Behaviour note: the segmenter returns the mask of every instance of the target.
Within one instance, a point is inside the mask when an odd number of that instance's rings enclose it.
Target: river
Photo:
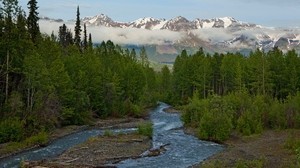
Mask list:
[[[198,163],[211,156],[216,153],[220,152],[223,148],[223,146],[212,142],[202,141],[193,136],[185,134],[183,130],[183,124],[180,119],[180,114],[174,113],[166,113],[162,110],[170,106],[161,102],[156,109],[151,112],[151,120],[153,123],[153,148],[165,145],[166,152],[156,157],[144,157],[137,159],[131,159],[123,161],[116,165],[114,165],[121,168],[130,167],[181,167],[187,167]],[[94,136],[103,135],[104,131],[100,129],[98,130],[87,130],[66,136],[53,142],[46,147],[24,152],[11,157],[0,160],[0,167],[7,168],[18,167],[22,160],[30,160],[34,161],[39,160],[53,158],[59,155],[68,149],[76,145],[84,142],[89,138]],[[114,132],[131,132],[137,130],[134,128],[129,129],[125,129],[111,130]]]
[[[185,134],[183,130],[183,124],[180,119],[180,115],[176,113],[165,113],[162,109],[169,107],[167,104],[161,103],[151,114],[151,119],[153,123],[154,134],[153,135],[153,147],[155,148],[167,144],[165,153],[156,157],[146,157],[138,159],[131,159],[123,161],[116,166],[122,168],[131,167],[129,168],[141,167],[145,168],[150,167],[159,167],[182,168],[191,166],[198,163],[219,152],[223,149],[223,146],[212,142],[202,141],[193,136]]]

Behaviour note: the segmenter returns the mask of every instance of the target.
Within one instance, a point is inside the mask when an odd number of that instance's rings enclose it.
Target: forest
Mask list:
[[[183,121],[189,126],[198,128],[200,138],[217,141],[223,141],[229,138],[231,132],[235,130],[244,135],[259,134],[265,129],[287,129],[300,128],[300,59],[298,55],[294,50],[284,53],[276,47],[270,51],[265,52],[258,49],[246,57],[238,53],[234,53],[220,54],[216,53],[212,55],[204,53],[202,49],[190,56],[184,51],[178,56],[174,64],[172,76],[173,79],[172,90],[165,88],[164,90],[168,91],[164,98],[172,104],[184,105]],[[169,76],[170,72],[166,69],[162,69],[162,75]]]
[[[246,56],[239,53],[217,53],[213,54],[205,53],[201,48],[194,54],[188,55],[185,49],[178,56],[171,70],[166,65],[158,72],[154,71],[150,64],[144,47],[139,54],[133,49],[124,49],[110,41],[104,42],[95,46],[92,41],[92,34],[89,34],[86,26],[81,24],[79,6],[77,9],[74,33],[64,24],[57,28],[58,36],[53,33],[49,35],[40,33],[37,1],[29,0],[28,5],[29,13],[27,17],[17,0],[2,0],[0,16],[0,143],[23,141],[30,137],[50,132],[54,129],[69,125],[82,125],[91,123],[95,118],[120,117],[143,117],[144,109],[155,105],[157,101],[162,101],[183,109],[182,119],[186,126],[196,128],[200,138],[220,142],[228,139],[232,131],[236,131],[244,135],[259,134],[265,129],[277,129],[300,128],[300,57],[294,50],[283,53],[278,47],[266,52],[258,49]]]
[[[145,108],[151,106],[157,102],[157,73],[150,67],[145,48],[138,54],[133,50],[123,49],[111,41],[103,42],[95,47],[92,42],[92,35],[87,33],[86,26],[80,24],[80,12],[78,7],[76,16],[77,20],[74,33],[64,24],[57,28],[58,36],[42,34],[39,29],[38,21],[37,2],[33,0],[28,2],[29,13],[28,18],[15,0],[3,0],[1,5],[0,18],[0,121],[0,143],[12,141],[22,141],[29,137],[47,133],[54,129],[68,125],[79,125],[88,124],[95,118],[118,117],[130,116],[141,117]]]

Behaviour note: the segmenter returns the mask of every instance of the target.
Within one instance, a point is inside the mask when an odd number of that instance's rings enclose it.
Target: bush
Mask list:
[[[285,113],[287,121],[287,127],[290,128],[295,128],[299,129],[300,127],[300,92],[295,96],[289,96],[287,101],[285,105]]]
[[[143,115],[143,111],[141,107],[140,106],[133,103],[128,99],[124,101],[123,106],[122,108],[124,108],[120,111],[124,111],[125,114],[135,117],[142,117]]]
[[[114,133],[110,130],[105,130],[104,132],[104,136],[111,137],[113,134]]]
[[[287,124],[285,115],[284,110],[284,105],[278,101],[274,101],[271,105],[268,118],[268,127],[272,129],[283,129],[287,128]]]
[[[46,144],[48,142],[49,138],[47,132],[46,132],[43,130],[36,135],[30,137],[25,140],[25,144],[28,146],[35,145]]]
[[[199,127],[199,134],[198,134],[201,139],[211,140],[214,141],[221,142],[229,138],[232,129],[232,125],[231,120],[226,114],[218,113],[217,111],[213,112],[211,111],[207,111],[203,116],[200,122]]]
[[[207,109],[202,112],[203,114],[200,121],[199,126],[199,136],[201,139],[205,139],[214,141],[221,142],[229,138],[232,128],[233,128],[232,123],[232,112],[230,108],[226,105],[226,103],[221,97],[217,96],[213,96],[209,98],[209,105]]]
[[[9,118],[1,122],[0,123],[0,143],[3,143],[11,141],[21,141],[24,137],[23,132],[24,134],[23,123],[19,118]]]
[[[189,104],[185,106],[183,111],[182,120],[186,126],[187,125],[193,127],[197,127],[204,113],[209,107],[209,103],[208,99],[203,99],[201,100],[200,101],[198,92],[196,91],[193,96],[193,98],[189,100]]]
[[[147,136],[152,139],[153,131],[152,124],[151,122],[147,122],[147,123],[140,124],[138,127],[138,133],[141,135]]]
[[[300,147],[299,147],[294,151],[296,151],[297,159],[298,164],[300,165]]]
[[[258,134],[262,132],[263,128],[260,118],[260,117],[249,111],[246,111],[246,112],[242,114],[242,116],[238,119],[237,124],[237,130],[245,136],[248,136],[252,134]]]

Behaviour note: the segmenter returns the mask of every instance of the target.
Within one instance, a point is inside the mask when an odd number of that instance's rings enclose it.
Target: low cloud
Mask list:
[[[210,28],[208,29],[200,29],[192,31],[193,33],[194,34],[200,38],[200,39],[214,43],[225,41],[227,41],[235,37],[233,35],[229,33],[227,29],[214,28]]]
[[[99,27],[87,27],[87,31],[92,34],[93,42],[99,43],[100,42],[110,40],[117,44],[135,44],[139,45],[150,44],[169,44],[182,38],[184,34],[183,34],[179,32],[174,32],[167,30],[151,30],[153,31],[143,29],[131,28],[121,28]],[[63,23],[52,22],[46,21],[40,21],[40,27],[41,31],[50,35],[53,31],[57,36],[59,28]],[[65,23],[67,27],[73,31],[74,25],[75,27],[74,23]]]
[[[119,28],[101,27],[95,26],[97,27],[87,27],[87,31],[92,34],[93,42],[98,43],[105,41],[110,40],[117,44],[134,44],[138,45],[165,44],[172,44],[183,39],[188,34],[181,32],[177,32],[166,30],[149,30],[133,28]],[[214,28],[208,29],[200,29],[191,31],[195,36],[202,40],[209,42],[213,44],[215,43],[224,42],[232,40],[237,37],[243,35],[251,39],[255,39],[259,40],[270,39],[276,41],[282,37],[288,37],[292,39],[296,39],[300,40],[300,29],[286,29],[264,28],[255,28],[236,31],[232,32],[230,29]],[[57,35],[59,28],[63,23],[51,22],[42,20],[40,23],[40,28],[42,32],[49,34],[53,32]],[[75,25],[72,21],[67,23],[65,23],[72,32]]]

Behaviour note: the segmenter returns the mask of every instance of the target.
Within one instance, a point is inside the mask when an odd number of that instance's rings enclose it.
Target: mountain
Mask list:
[[[200,19],[198,18],[192,21],[189,20],[181,16],[168,20],[164,19],[156,19],[151,17],[147,17],[135,20],[136,21],[126,23],[113,21],[111,18],[104,14],[100,14],[92,17],[86,17],[82,19],[82,22],[89,26],[100,26],[111,27],[124,28],[128,27],[135,28],[151,30],[157,30],[162,29],[160,30],[183,31],[187,31],[206,28],[229,28],[227,27],[239,29],[246,28],[251,28],[260,27],[259,25],[246,23],[241,22],[231,17],[227,17],[210,19]]]
[[[300,52],[300,29],[292,28],[288,29],[278,28],[270,28],[251,23],[243,22],[231,17],[224,17],[208,19],[203,19],[197,18],[193,20],[189,20],[185,17],[179,16],[172,19],[158,19],[151,17],[145,17],[129,22],[121,22],[115,21],[107,15],[101,14],[95,16],[82,18],[82,22],[88,26],[88,30],[92,33],[94,42],[98,42],[111,40],[118,44],[125,46],[149,46],[154,59],[170,62],[179,54],[182,49],[187,49],[191,52],[193,52],[201,47],[206,51],[211,53],[218,52],[240,52],[246,54],[253,50],[259,48],[267,51],[276,46],[285,51],[292,49]],[[64,22],[60,19],[52,19],[45,17],[40,22],[41,30],[50,33],[55,30],[49,30],[49,24],[56,23],[60,25]],[[67,21],[68,27],[74,27],[74,21]],[[160,58],[163,54],[164,58]]]

